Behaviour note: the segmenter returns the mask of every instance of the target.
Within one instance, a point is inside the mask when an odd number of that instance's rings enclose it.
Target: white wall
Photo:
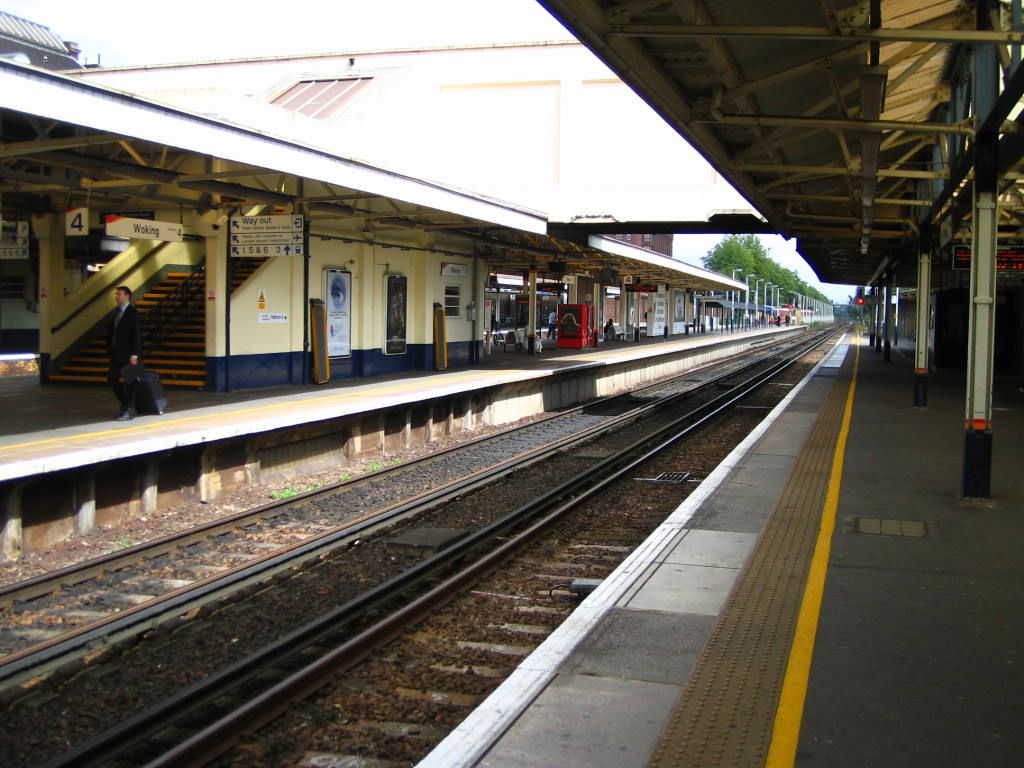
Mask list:
[[[550,44],[352,54],[186,66],[85,70],[78,76],[124,90],[135,91],[204,113],[210,113],[416,176],[437,180],[546,212],[552,220],[570,221],[580,217],[618,220],[703,219],[713,210],[749,207],[700,156],[582,45]],[[298,80],[362,76],[374,79],[326,122],[289,113],[266,104]]]

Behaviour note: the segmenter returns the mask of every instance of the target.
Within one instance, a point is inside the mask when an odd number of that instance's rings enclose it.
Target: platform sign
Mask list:
[[[278,312],[259,312],[257,316],[259,323],[288,323],[288,313]]]
[[[182,229],[182,224],[173,222],[166,222],[128,217],[107,216],[105,222],[107,235],[113,237],[122,237],[135,239],[154,240],[168,242],[182,242],[183,238]]]
[[[89,209],[85,207],[73,207],[66,209],[65,216],[65,236],[83,236],[89,234]]]
[[[269,244],[251,244],[249,245],[232,245],[230,248],[230,255],[235,258],[252,257],[297,256],[304,255],[304,248],[302,244],[293,245]]]
[[[231,235],[231,245],[289,245],[302,246],[303,232],[262,233],[240,233]]]
[[[305,218],[301,215],[283,214],[268,214],[256,216],[236,216],[230,218],[232,234],[290,232],[302,232]]]
[[[230,256],[237,257],[301,256],[305,254],[304,241],[304,216],[289,214],[269,214],[256,216],[238,216],[230,218]]]
[[[0,227],[0,260],[29,259],[29,221],[3,221]]]

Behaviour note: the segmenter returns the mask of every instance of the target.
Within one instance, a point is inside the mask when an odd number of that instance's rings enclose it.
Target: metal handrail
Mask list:
[[[168,333],[176,329],[189,319],[191,314],[188,310],[193,306],[201,307],[205,285],[206,259],[197,264],[189,276],[147,313],[142,344],[151,346],[159,344]]]
[[[57,324],[51,327],[51,333],[57,333],[83,312],[92,306],[96,301],[109,296],[110,285],[97,289],[96,293]],[[158,252],[169,244],[165,242],[161,242],[128,266],[115,283],[122,282],[126,276],[134,272]]]

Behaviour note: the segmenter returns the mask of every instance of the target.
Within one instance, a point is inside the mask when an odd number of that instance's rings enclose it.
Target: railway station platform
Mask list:
[[[960,499],[964,373],[931,374],[928,408],[912,408],[912,362],[895,355],[890,363],[863,338],[848,337],[680,507],[652,537],[621,564],[521,666],[421,763],[418,768],[603,768],[764,766],[910,768],[925,766],[1003,766],[1019,764],[1024,748],[1024,612],[1024,471],[1024,397],[1019,379],[996,382],[992,498]]]
[[[5,416],[0,427],[0,480],[110,460],[134,453],[169,449],[191,442],[208,442],[228,436],[247,434],[418,401],[456,392],[478,390],[496,382],[544,377],[562,371],[612,363],[619,359],[652,358],[683,349],[697,349],[740,337],[771,337],[779,329],[760,329],[745,333],[729,334],[716,333],[605,343],[596,348],[557,349],[545,338],[543,352],[531,356],[522,350],[506,351],[497,346],[478,365],[435,372],[413,372],[369,378],[343,379],[323,385],[289,386],[231,392],[168,389],[169,407],[163,415],[141,415],[130,422],[116,422],[117,402],[106,385],[41,384],[34,376],[0,377],[0,398]]]
[[[495,348],[478,365],[435,372],[412,372],[369,379],[347,379],[325,385],[225,392],[168,390],[169,406],[165,414],[118,422],[115,398],[106,386],[40,384],[33,376],[0,377],[0,511],[3,515],[3,556],[15,558],[20,551],[38,551],[98,525],[113,524],[131,515],[154,513],[187,499],[210,500],[238,485],[281,480],[425,444],[481,426],[507,423],[553,410],[750,349],[804,328],[758,328],[738,333],[711,333],[603,343],[592,349],[553,349],[546,338],[541,354]]]

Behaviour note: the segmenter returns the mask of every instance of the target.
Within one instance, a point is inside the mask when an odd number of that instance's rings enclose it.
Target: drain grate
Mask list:
[[[687,472],[664,472],[653,478],[635,478],[636,480],[644,482],[669,483],[679,484],[684,482],[691,477],[691,473]]]
[[[914,521],[859,517],[854,517],[853,522],[853,531],[859,534],[877,536],[890,536],[920,538],[926,537],[928,533],[926,523],[919,521]]]

